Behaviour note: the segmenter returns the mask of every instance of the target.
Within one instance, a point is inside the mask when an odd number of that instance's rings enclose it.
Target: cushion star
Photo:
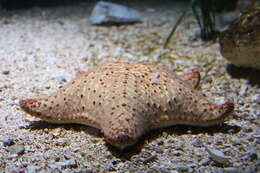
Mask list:
[[[113,145],[122,148],[135,144],[140,137],[146,132],[152,129],[180,124],[196,125],[201,126],[209,126],[223,122],[226,117],[231,114],[234,108],[234,104],[228,101],[224,104],[218,105],[211,102],[204,96],[203,96],[195,89],[199,82],[200,78],[199,72],[195,70],[183,76],[178,76],[171,71],[159,66],[148,64],[108,63],[99,66],[88,72],[78,71],[75,79],[70,82],[63,88],[54,94],[46,98],[21,100],[20,105],[23,110],[31,115],[53,123],[79,123],[101,129],[106,140]]]

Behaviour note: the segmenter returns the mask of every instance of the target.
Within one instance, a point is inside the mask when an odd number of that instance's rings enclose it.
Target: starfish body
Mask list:
[[[20,106],[25,112],[49,122],[58,123],[78,123],[95,127],[101,130],[109,143],[115,146],[122,148],[135,144],[139,138],[146,132],[155,128],[170,126],[177,124],[183,124],[203,126],[208,126],[223,122],[226,117],[233,111],[234,107],[233,103],[229,102],[219,105],[212,103],[205,97],[200,94],[195,89],[199,82],[200,76],[198,70],[193,70],[192,72],[182,76],[178,76],[174,73],[162,67],[149,64],[108,63],[97,67],[89,72],[78,71],[75,79],[70,82],[63,88],[54,94],[48,97],[39,99],[26,99],[20,101]]]

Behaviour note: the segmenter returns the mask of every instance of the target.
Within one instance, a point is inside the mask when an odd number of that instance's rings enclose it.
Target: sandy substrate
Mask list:
[[[198,39],[196,34],[199,29],[193,17],[187,18],[185,22],[178,30],[167,49],[162,49],[162,44],[171,27],[181,10],[176,4],[129,4],[144,13],[145,19],[143,23],[132,25],[99,27],[88,24],[88,18],[94,3],[82,3],[71,6],[47,8],[35,8],[2,12],[0,20],[0,149],[0,172],[102,172],[245,172],[255,172],[260,171],[259,153],[260,149],[260,136],[259,125],[260,106],[259,83],[250,80],[250,75],[245,78],[240,78],[228,72],[228,62],[220,55],[218,43],[205,43]],[[235,102],[235,112],[225,124],[208,128],[202,128],[186,126],[175,126],[164,129],[158,129],[146,134],[137,145],[122,151],[107,145],[99,131],[93,128],[80,125],[54,125],[40,121],[22,112],[17,103],[22,98],[41,97],[52,93],[75,76],[75,69],[88,70],[96,65],[110,61],[133,62],[148,62],[163,65],[181,74],[189,71],[193,68],[198,68],[202,74],[201,89],[204,94],[217,103],[223,102],[227,98]],[[217,164],[209,159],[209,155],[202,144],[223,152],[230,160],[230,164],[224,165]],[[239,73],[248,73],[236,68]]]

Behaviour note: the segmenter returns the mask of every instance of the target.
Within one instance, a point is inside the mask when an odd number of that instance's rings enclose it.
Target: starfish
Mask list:
[[[101,130],[105,138],[111,145],[122,148],[135,144],[144,133],[152,129],[180,124],[184,124],[202,126],[209,126],[223,122],[227,116],[231,114],[234,108],[234,104],[229,101],[219,105],[210,102],[206,97],[201,95],[195,88],[198,86],[200,78],[199,72],[196,70],[182,76],[178,76],[173,72],[162,67],[150,64],[106,63],[95,68],[88,72],[78,71],[75,78],[64,87],[52,95],[45,98],[35,99],[25,99],[20,101],[20,105],[23,110],[31,115],[52,123],[79,123],[97,128]]]

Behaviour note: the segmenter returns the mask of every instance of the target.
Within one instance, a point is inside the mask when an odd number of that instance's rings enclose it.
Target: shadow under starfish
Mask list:
[[[106,143],[107,148],[111,151],[112,155],[123,160],[128,160],[134,155],[139,154],[141,150],[144,146],[146,140],[154,140],[158,138],[162,135],[163,132],[165,132],[169,135],[176,135],[177,137],[183,135],[192,134],[190,135],[206,134],[213,135],[216,133],[223,133],[228,134],[233,133],[238,133],[241,129],[241,127],[236,125],[231,125],[224,123],[222,124],[209,127],[200,127],[185,125],[178,125],[170,127],[156,129],[149,132],[138,141],[135,145],[131,146],[128,147],[123,150],[119,148],[113,146],[108,143]],[[103,134],[97,129],[90,126],[81,125],[75,124],[51,124],[47,122],[40,120],[38,121],[33,121],[25,128],[33,130],[38,129],[54,129],[62,127],[66,129],[67,130],[72,130],[78,132],[82,131],[95,137],[99,137]]]

